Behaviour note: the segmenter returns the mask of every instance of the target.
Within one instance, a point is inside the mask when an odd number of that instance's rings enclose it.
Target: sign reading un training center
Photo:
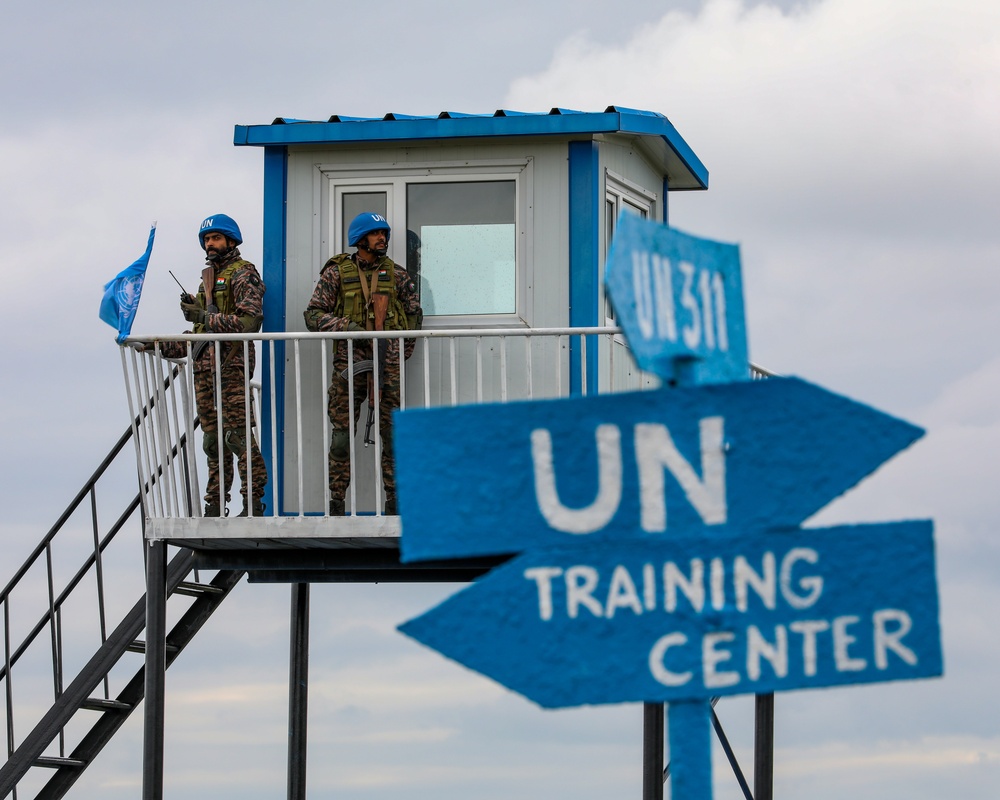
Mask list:
[[[726,695],[940,676],[942,663],[931,522],[920,521],[806,530],[771,530],[747,537],[732,533],[708,538],[690,535],[528,552],[491,573],[422,616],[400,626],[402,632],[546,707],[645,701],[670,702]]]

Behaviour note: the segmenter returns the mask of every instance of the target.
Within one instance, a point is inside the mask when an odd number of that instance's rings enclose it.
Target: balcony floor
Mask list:
[[[146,522],[146,539],[198,550],[232,550],[375,549],[398,550],[401,528],[400,517],[366,515],[335,517],[317,516],[268,516],[253,518],[148,518]]]

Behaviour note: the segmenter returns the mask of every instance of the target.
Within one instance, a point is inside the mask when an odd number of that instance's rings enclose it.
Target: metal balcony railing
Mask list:
[[[416,340],[412,358],[392,365],[400,370],[401,409],[477,403],[495,403],[647,389],[659,386],[659,379],[639,369],[615,327],[543,329],[456,329],[407,332],[280,333],[143,337],[129,340],[145,344],[145,352],[122,348],[122,361],[132,417],[137,418],[132,398],[155,395],[154,413],[139,419],[135,439],[140,475],[148,490],[143,499],[147,519],[197,517],[202,514],[200,475],[205,475],[205,459],[196,446],[172,458],[173,445],[182,437],[191,438],[196,417],[193,376],[189,367],[191,348],[207,340],[218,358],[225,342],[244,348],[244,358],[252,345],[257,349],[257,374],[243,376],[247,440],[253,432],[270,467],[265,516],[328,516],[329,478],[327,455],[331,433],[326,404],[335,348],[346,345],[349,373],[363,360],[354,353],[360,341],[371,347],[380,339],[397,340],[400,354],[406,339]],[[366,397],[357,397],[350,381],[350,485],[347,498],[348,515],[383,515],[385,506],[381,490],[381,423],[376,412],[366,445]],[[161,340],[185,341],[189,358],[171,363],[161,357]],[[180,369],[178,380],[168,384],[163,378],[176,364]],[[152,473],[153,464],[165,465],[158,481]],[[381,376],[376,369],[373,378],[377,398]],[[216,391],[217,417],[222,418],[221,396]],[[754,378],[767,374],[755,368]]]

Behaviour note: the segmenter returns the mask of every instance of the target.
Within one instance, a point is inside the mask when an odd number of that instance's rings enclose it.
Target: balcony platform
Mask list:
[[[146,539],[194,550],[196,569],[246,570],[250,583],[373,583],[470,582],[507,560],[507,556],[413,563],[401,563],[399,550],[401,526],[399,517],[367,515],[335,517],[317,516],[267,516],[256,518],[154,518],[146,520]]]
[[[361,515],[340,517],[317,515],[291,516],[265,516],[261,517],[199,518],[192,517],[150,518],[146,520],[146,538],[196,550],[257,550],[324,549],[398,550],[401,529],[400,518],[396,516]]]

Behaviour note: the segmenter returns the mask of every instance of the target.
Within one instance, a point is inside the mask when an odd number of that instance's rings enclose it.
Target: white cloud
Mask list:
[[[609,102],[664,111],[680,126],[698,153],[707,146],[709,159],[727,159],[741,177],[779,174],[805,185],[799,167],[849,183],[865,174],[851,171],[859,151],[890,162],[907,175],[917,153],[943,164],[992,153],[993,134],[1000,123],[1000,113],[990,99],[996,91],[1000,10],[989,2],[968,2],[954,8],[935,3],[892,0],[828,0],[784,12],[769,3],[750,7],[739,0],[710,0],[697,15],[672,11],[616,47],[602,47],[578,35],[558,49],[548,70],[513,82],[508,98],[513,107],[545,108],[557,97],[560,105],[593,109]],[[955,136],[977,145],[975,151],[941,152],[942,141]],[[746,153],[763,154],[771,158],[743,159]]]
[[[379,713],[386,713],[393,709],[398,713],[414,713],[430,708],[445,709],[449,708],[492,705],[508,691],[452,662],[446,662],[438,655],[427,652],[405,655],[397,651],[396,657],[389,661],[368,663],[352,669],[318,669],[314,671],[314,701],[326,707],[355,705]],[[405,682],[399,680],[402,675],[406,676]]]
[[[861,747],[851,742],[830,743],[820,748],[779,748],[776,753],[777,772],[776,793],[817,798],[843,797],[846,791],[870,791],[876,787],[887,790],[891,796],[911,796],[922,787],[948,785],[964,797],[987,798],[986,783],[1000,775],[1000,741],[995,737],[968,737],[927,737],[915,740],[885,741]]]
[[[1000,178],[1000,112],[990,98],[1000,95],[1000,8],[987,1],[950,6],[929,2],[829,0],[784,12],[768,4],[748,7],[737,0],[710,0],[699,14],[670,13],[616,47],[601,47],[579,36],[560,47],[546,71],[514,81],[507,101],[511,107],[565,106],[592,109],[611,103],[666,112],[710,170],[710,189],[672,197],[671,222],[694,233],[742,243],[752,352],[756,361],[778,371],[800,374],[902,411],[933,397],[935,372],[946,380],[965,373],[990,356],[1000,318],[996,277],[1000,251],[996,230],[995,186]]]

